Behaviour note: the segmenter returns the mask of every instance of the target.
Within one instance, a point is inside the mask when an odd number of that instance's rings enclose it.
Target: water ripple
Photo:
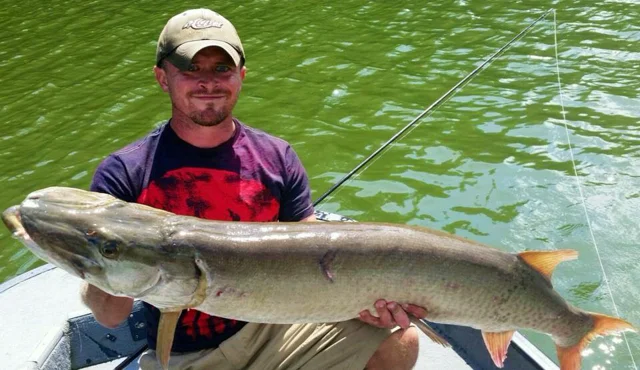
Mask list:
[[[362,2],[256,1],[219,4],[217,10],[232,20],[240,33],[247,56],[247,76],[235,114],[243,121],[289,140],[309,171],[314,197],[321,193],[549,7],[557,8],[559,60],[568,130],[592,225],[620,312],[630,321],[640,323],[640,293],[635,282],[640,275],[637,216],[640,205],[640,81],[637,77],[640,8],[634,0],[511,2],[502,1]],[[553,24],[547,18],[357,176],[321,207],[362,219],[406,223],[443,229],[507,250],[574,248],[582,254],[577,262],[564,264],[554,276],[554,285],[568,300],[584,309],[611,313],[610,298],[604,293],[599,265],[589,236],[573,172],[557,86]],[[0,148],[1,209],[21,200],[29,191],[54,184],[86,188],[97,163],[108,153],[137,138],[170,117],[167,96],[157,87],[151,71],[159,29],[183,5],[142,0],[135,5],[97,0],[83,3],[52,2],[45,9],[5,0],[1,9],[0,67],[3,83],[0,105],[3,121]],[[4,234],[0,235],[0,276],[5,279],[41,263]],[[619,347],[611,358],[613,341],[601,338],[591,347],[595,353],[585,358],[585,368],[603,367],[630,370],[631,362]],[[547,339],[528,333],[552,358],[554,350]],[[632,348],[640,352],[640,338],[630,337]]]

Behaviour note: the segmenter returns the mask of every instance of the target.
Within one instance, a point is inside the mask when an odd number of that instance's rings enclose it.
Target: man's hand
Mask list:
[[[401,305],[392,301],[388,302],[384,299],[380,299],[374,303],[377,313],[377,317],[371,314],[368,310],[364,310],[359,313],[359,319],[364,322],[377,327],[390,329],[396,326],[400,326],[403,330],[409,327],[411,322],[409,316],[410,315],[414,316],[417,318],[425,318],[427,315],[427,310],[422,307],[410,304]]]
[[[134,300],[128,297],[113,296],[88,283],[85,282],[81,287],[81,299],[92,311],[96,320],[102,325],[108,328],[115,328],[127,318],[132,309]]]

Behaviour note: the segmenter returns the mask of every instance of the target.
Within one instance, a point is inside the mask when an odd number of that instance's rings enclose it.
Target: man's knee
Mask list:
[[[418,356],[419,346],[419,340],[418,329],[414,327],[409,327],[408,329],[396,331],[382,342],[367,364],[366,370],[407,369],[412,369],[416,362]]]

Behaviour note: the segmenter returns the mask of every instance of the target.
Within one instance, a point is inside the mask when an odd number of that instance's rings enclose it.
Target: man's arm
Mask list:
[[[132,309],[134,300],[132,298],[115,296],[111,295],[88,283],[85,283],[81,288],[81,299],[91,310],[96,320],[102,325],[109,328],[115,328],[127,318]]]
[[[132,298],[115,296],[105,292],[95,286],[85,282],[81,287],[80,296],[85,305],[90,308],[96,320],[102,325],[109,328],[115,328],[127,318],[132,309],[134,300]],[[106,193],[126,201],[134,201],[134,190],[131,184],[127,182],[128,176],[124,163],[116,157],[112,155],[106,158],[98,167],[92,179],[90,190],[97,192]]]

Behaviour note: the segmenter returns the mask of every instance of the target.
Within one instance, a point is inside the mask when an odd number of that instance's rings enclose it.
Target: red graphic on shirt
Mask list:
[[[161,178],[150,181],[148,187],[141,192],[137,202],[182,215],[194,216],[214,220],[237,221],[277,221],[279,210],[279,202],[273,195],[261,182],[250,179],[241,179],[238,173],[224,170],[200,168],[182,168],[165,173]],[[188,310],[182,315],[178,328],[194,340],[200,337],[212,338],[213,332],[220,334],[224,332],[226,328],[230,328],[236,325],[236,321],[216,317],[194,310]]]
[[[276,221],[278,216],[279,203],[271,193],[261,182],[250,179],[241,179],[238,173],[224,170],[197,168],[182,168],[168,172],[158,179],[151,181],[147,188],[143,190],[138,200],[139,203],[162,209],[181,215],[186,215],[215,220],[242,221]]]
[[[181,316],[180,324],[188,335],[192,337],[193,340],[196,340],[195,321],[196,317],[199,312],[198,311],[189,309]]]

